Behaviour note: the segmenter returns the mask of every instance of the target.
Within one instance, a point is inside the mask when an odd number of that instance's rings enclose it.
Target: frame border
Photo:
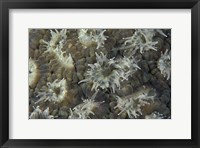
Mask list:
[[[92,0],[27,0],[0,0],[0,68],[0,126],[0,146],[3,148],[14,147],[49,147],[47,146],[56,147],[76,147],[78,148],[83,146],[92,147],[128,147],[157,147],[182,147],[188,148],[190,147],[195,148],[200,147],[200,127],[197,126],[200,125],[200,102],[199,100],[200,94],[198,91],[200,83],[199,75],[200,73],[200,57],[200,51],[199,53],[200,47],[200,28],[200,4],[199,0],[123,0],[96,0],[95,2]],[[103,139],[95,140],[51,140],[27,140],[19,139],[17,140],[9,139],[9,9],[55,9],[59,9],[63,8],[68,9],[79,8],[83,9],[85,8],[92,9],[90,8],[101,9],[101,8],[108,9],[114,9],[118,8],[125,9],[129,8],[134,9],[191,9],[192,21],[192,26],[191,30],[192,36],[192,87],[192,122],[192,136],[191,140],[183,140],[185,139],[177,140],[158,140],[154,139],[150,140],[122,140],[118,139],[114,140],[107,140]]]

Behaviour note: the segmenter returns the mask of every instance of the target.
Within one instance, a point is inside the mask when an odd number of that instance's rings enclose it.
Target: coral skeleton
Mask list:
[[[131,67],[135,72],[135,69],[139,69],[139,67],[135,64],[131,64],[131,61],[127,60],[129,59],[124,58],[121,63],[113,58],[111,59],[109,59],[101,52],[99,56],[96,52],[96,58],[97,62],[93,64],[88,64],[89,68],[90,67],[86,73],[86,78],[80,81],[79,83],[85,82],[93,84],[91,90],[96,90],[100,88],[103,89],[105,89],[110,88],[114,93],[116,88],[120,89],[120,81],[127,80],[128,75],[131,73],[128,69],[127,71],[126,68],[130,69]]]
[[[39,79],[40,74],[39,71],[37,64],[30,58],[29,61],[29,76],[28,74],[29,78],[29,80],[28,80],[30,88],[31,87],[35,87]]]
[[[108,37],[104,35],[104,32],[107,30],[99,29],[91,29],[93,30],[85,29],[80,29],[78,35],[79,35],[78,39],[79,37],[79,40],[85,48],[89,47],[93,45],[96,45],[96,49],[98,49],[104,46],[105,39],[106,41]]]
[[[167,80],[169,80],[171,76],[171,51],[170,51],[167,49],[164,54],[162,53],[161,52],[161,56],[159,60],[158,61],[157,65],[160,70],[162,75],[165,77],[167,77]]]
[[[44,101],[44,102],[48,101],[52,102],[51,101],[55,103],[58,102],[58,103],[62,102],[65,98],[67,94],[68,90],[67,89],[67,83],[65,79],[64,78],[61,80],[56,79],[53,83],[48,82],[47,85],[47,89],[42,89],[42,92],[38,92],[37,98],[38,97],[40,97],[40,99],[34,103],[40,103],[38,102]]]
[[[55,54],[55,57],[58,62],[63,65],[63,67],[69,68],[74,67],[74,63],[70,53],[67,55],[66,51],[62,51],[62,49],[66,40],[67,37],[66,32],[67,34],[67,29],[62,29],[59,33],[59,31],[55,29],[55,32],[51,30],[50,29],[51,33],[51,40],[49,42],[42,40],[43,43],[47,45],[45,46],[47,50],[43,53],[51,53]]]
[[[82,99],[83,101],[84,102],[74,107],[72,111],[72,109],[70,109],[70,116],[67,118],[72,119],[89,119],[91,118],[90,115],[95,115],[94,110],[95,109],[99,107],[100,105],[100,104],[104,103],[104,101],[102,102],[95,102],[95,98],[98,92],[98,89],[92,96],[90,99]]]
[[[38,107],[40,106],[35,107],[37,108],[33,107],[34,109],[34,111],[30,114],[29,119],[54,119],[54,116],[53,115],[49,115],[49,107],[48,107],[43,111]]]
[[[117,107],[120,111],[121,112],[117,115],[123,114],[122,113],[126,112],[129,118],[138,118],[141,114],[142,116],[142,111],[141,107],[145,105],[150,103],[150,102],[154,101],[155,95],[155,94],[152,96],[148,96],[148,94],[146,93],[142,94],[137,96],[138,95],[130,95],[122,98],[118,96],[116,96],[117,104],[115,107],[115,110]]]

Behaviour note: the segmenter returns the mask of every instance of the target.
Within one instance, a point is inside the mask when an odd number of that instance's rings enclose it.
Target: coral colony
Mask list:
[[[29,119],[170,119],[171,117],[171,29],[82,29],[29,29],[29,108]]]

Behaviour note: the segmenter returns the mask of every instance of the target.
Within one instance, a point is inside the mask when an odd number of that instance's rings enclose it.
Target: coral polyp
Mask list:
[[[70,53],[68,54],[67,55],[66,51],[62,51],[63,46],[66,41],[67,35],[66,36],[67,30],[68,29],[63,29],[59,32],[58,30],[54,30],[57,32],[55,32],[51,30],[50,29],[51,33],[51,40],[49,42],[42,40],[43,43],[46,44],[46,51],[43,53],[48,53],[53,54],[55,55],[55,59],[64,67],[68,68],[72,68],[74,67],[74,63]]]
[[[60,48],[64,45],[63,44],[65,41],[67,37],[66,32],[67,34],[67,29],[63,29],[59,32],[56,28],[55,31],[55,32],[52,30],[50,30],[51,36],[51,40],[49,42],[42,40],[46,45],[47,49],[50,50],[56,49],[57,47]]]
[[[85,82],[93,84],[91,90],[96,90],[99,88],[103,89],[107,89],[109,88],[114,93],[117,88],[120,89],[120,82],[124,80],[127,80],[130,75],[134,73],[137,69],[141,69],[140,68],[135,62],[134,64],[134,59],[132,59],[125,57],[122,59],[118,60],[114,60],[114,58],[110,59],[109,59],[101,52],[99,56],[96,52],[96,58],[97,62],[93,64],[88,64],[89,68],[90,67],[86,73],[86,77],[85,79],[80,81],[79,83]]]
[[[138,65],[137,63],[139,62],[137,61],[136,60],[134,57],[127,58],[129,57],[123,57],[123,58],[118,60],[118,63],[121,70],[121,73],[124,73],[125,76],[128,80],[128,77],[132,75],[139,69],[141,69]]]
[[[156,94],[150,96],[147,92],[143,92],[145,93],[139,94],[135,93],[131,95],[123,97],[122,98],[118,96],[116,96],[117,104],[115,107],[116,110],[116,108],[120,110],[121,111],[117,114],[120,115],[123,113],[126,112],[129,118],[138,118],[141,114],[142,116],[142,107],[148,104],[153,101],[154,101],[154,99],[156,95]]]
[[[158,42],[157,41],[153,41],[153,37],[154,37],[156,33],[158,33],[164,36],[164,37],[168,37],[161,31],[163,30],[157,29],[135,29],[134,33],[133,35],[129,37],[123,38],[125,40],[123,45],[121,47],[113,49],[116,50],[128,50],[128,53],[132,55],[134,55],[138,49],[140,53],[144,53],[146,51],[152,50],[157,51],[157,50],[156,46]]]
[[[96,31],[94,32],[96,32],[94,36],[93,34],[94,41],[95,41],[97,45],[96,49],[99,49],[100,47],[104,47],[104,43],[106,39],[107,41],[108,36],[105,36],[104,33],[106,30],[96,29]]]
[[[37,62],[34,62],[30,57],[29,62],[29,66],[28,64],[29,68],[29,72],[28,74],[29,78],[28,79],[29,85],[32,89],[33,88],[37,85],[37,81],[38,82],[40,77],[40,73],[38,67],[39,66],[35,63]]]
[[[127,38],[123,38],[125,39],[124,45],[127,46],[125,45],[130,45],[134,46],[135,50],[140,50],[140,53],[144,53],[142,52],[147,51],[151,49],[156,51],[157,50],[155,46],[157,43],[158,42],[154,42],[152,41],[153,33],[148,31],[148,32],[144,30],[140,29],[136,30],[134,34],[133,35],[133,36]]]
[[[171,76],[171,59],[170,61],[171,57],[171,51],[169,51],[168,49],[163,53],[165,54],[161,53],[161,56],[159,60],[158,61],[157,65],[160,70],[162,75],[165,77],[167,77],[167,80],[169,80]]]
[[[42,92],[38,92],[37,98],[38,96],[39,98],[39,100],[34,103],[38,103],[42,101],[46,102],[47,101],[58,103],[59,103],[63,101],[67,95],[68,90],[67,89],[67,83],[65,79],[64,78],[61,80],[56,79],[53,83],[48,82],[47,84],[47,88],[42,89]]]
[[[106,40],[107,40],[107,36],[104,35],[104,32],[107,30],[97,29],[91,29],[93,30],[85,29],[80,29],[79,32],[78,36],[79,35],[78,39],[79,37],[79,40],[85,48],[88,47],[90,47],[94,45],[96,46],[96,49],[100,49],[98,48],[103,47],[105,39]]]
[[[89,47],[95,44],[94,39],[93,41],[92,33],[88,33],[88,29],[80,29],[78,35],[79,35],[78,39],[79,37],[79,40],[84,47],[85,48]]]
[[[102,102],[97,102],[96,103],[95,98],[98,92],[98,89],[92,96],[91,98],[87,99],[82,99],[83,101],[84,102],[74,107],[72,111],[70,108],[70,114],[69,119],[87,119],[92,118],[89,116],[94,115],[95,115],[94,111],[100,106],[100,104],[104,103],[104,101]]]
[[[93,84],[91,90],[97,90],[98,88],[105,89],[110,88],[114,93],[116,88],[120,88],[120,81],[127,79],[125,74],[121,69],[120,65],[112,58],[113,59],[109,59],[101,52],[99,56],[96,52],[96,58],[97,62],[93,64],[88,64],[89,68],[90,67],[86,73],[86,78],[83,80],[78,83],[80,83],[84,82],[91,83]]]

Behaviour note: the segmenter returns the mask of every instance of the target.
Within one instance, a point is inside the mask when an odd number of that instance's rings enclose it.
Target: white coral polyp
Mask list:
[[[97,32],[96,35],[93,36],[94,39],[97,44],[97,45],[96,49],[100,49],[99,48],[104,46],[105,39],[106,41],[108,37],[103,35],[105,34],[103,33],[107,30],[103,30],[99,29],[95,31]]]
[[[126,78],[127,78],[133,74],[139,69],[142,69],[137,65],[137,61],[132,57],[130,58],[126,57],[122,57],[124,58],[118,60],[119,65],[122,71],[121,73],[123,72]]]
[[[48,49],[52,48],[50,49],[54,49],[58,46],[61,46],[62,43],[63,45],[63,43],[66,39],[67,37],[66,32],[67,34],[67,29],[63,29],[59,32],[56,28],[55,31],[55,32],[52,30],[50,30],[51,36],[51,40],[48,42],[47,42],[43,40],[43,42],[47,45],[47,49]]]
[[[68,56],[66,52],[67,51],[62,51],[62,49],[66,40],[67,37],[66,32],[67,34],[67,29],[63,29],[59,32],[58,30],[55,30],[55,32],[51,30],[50,29],[51,33],[51,40],[48,42],[47,42],[43,40],[43,43],[47,44],[46,45],[46,49],[48,49],[44,52],[47,53],[54,53],[56,58],[59,62],[61,64],[65,67],[68,68],[74,67],[74,63],[70,53]]]
[[[156,45],[158,42],[153,41],[153,38],[156,33],[160,33],[162,35],[166,37],[166,35],[161,31],[163,30],[157,29],[136,29],[133,35],[133,36],[125,38],[124,47],[126,50],[126,46],[129,47],[133,48],[136,52],[136,50],[140,50],[140,53],[143,53],[144,51],[153,50],[157,51],[156,46]]]
[[[92,36],[91,32],[89,35],[88,30],[89,29],[80,29],[78,33],[79,37],[78,35],[79,40],[81,43],[85,48],[90,46],[94,44],[95,43],[92,37]]]
[[[115,110],[117,107],[120,111],[118,115],[122,114],[122,113],[126,112],[129,118],[138,118],[141,114],[142,116],[142,112],[141,107],[147,104],[149,104],[150,101],[154,101],[154,99],[155,95],[151,96],[147,96],[149,95],[146,93],[138,96],[134,96],[134,95],[121,98],[118,96],[116,96],[117,104],[115,107]]]
[[[164,54],[162,53],[161,52],[161,56],[159,60],[158,59],[158,63],[157,65],[160,70],[162,75],[165,77],[167,77],[167,80],[169,80],[171,76],[171,51],[170,51],[167,49]]]
[[[48,82],[47,85],[47,89],[44,89],[42,92],[38,92],[38,93],[37,97],[41,97],[40,98],[36,103],[43,101],[58,102],[58,103],[62,102],[65,98],[67,94],[68,90],[67,92],[67,83],[65,79],[63,77],[63,79],[59,81],[57,78],[53,83]]]
[[[107,36],[104,36],[104,32],[107,30],[97,29],[90,30],[90,33],[88,29],[80,29],[78,35],[80,36],[78,37],[80,42],[81,42],[84,47],[89,47],[93,45],[94,44],[96,44],[96,49],[100,49],[99,48],[104,46],[104,43],[106,39],[107,41]]]
[[[103,102],[95,102],[95,100],[94,100],[98,92],[98,89],[92,96],[90,99],[83,99],[83,103],[80,104],[74,107],[72,111],[70,108],[70,116],[67,118],[72,119],[89,119],[91,118],[90,115],[95,115],[94,111],[93,111],[94,109],[99,107]]]
[[[99,56],[96,52],[96,58],[97,62],[93,64],[88,64],[89,68],[90,67],[86,73],[86,78],[83,80],[78,83],[80,83],[84,82],[91,83],[93,84],[91,90],[96,90],[96,92],[98,88],[105,89],[110,88],[114,93],[115,91],[115,89],[118,88],[120,89],[120,81],[127,79],[125,74],[118,63],[113,59],[109,59],[101,52]]]

